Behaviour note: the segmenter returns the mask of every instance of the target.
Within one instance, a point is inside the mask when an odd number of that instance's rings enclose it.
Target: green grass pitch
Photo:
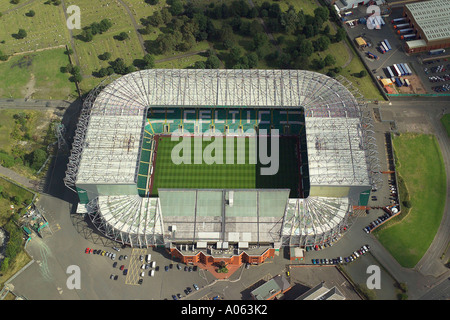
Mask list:
[[[190,189],[266,189],[270,188],[277,189],[291,189],[291,196],[298,196],[300,184],[299,162],[296,147],[299,141],[294,137],[280,137],[279,142],[279,169],[275,175],[261,175],[261,168],[271,166],[261,164],[257,155],[256,161],[250,162],[250,157],[255,150],[255,139],[251,142],[249,137],[245,138],[226,138],[234,140],[233,164],[227,164],[226,157],[226,148],[227,142],[223,141],[222,164],[216,163],[210,164],[206,163],[203,155],[201,164],[194,164],[195,149],[193,145],[201,146],[194,140],[199,138],[191,138],[192,148],[189,149],[191,162],[187,163],[175,164],[172,160],[172,151],[180,141],[172,141],[169,136],[157,136],[158,141],[152,186],[151,195],[156,197],[159,188],[173,189],[177,188]],[[242,144],[237,139],[245,139],[245,163],[238,164],[238,147]],[[200,154],[205,154],[205,150],[214,140],[209,141],[202,140]],[[271,147],[269,142],[267,154],[271,155]],[[185,156],[181,150],[178,155]]]

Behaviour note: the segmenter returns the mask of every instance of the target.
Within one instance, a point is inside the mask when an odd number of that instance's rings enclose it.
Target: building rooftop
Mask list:
[[[322,118],[312,117],[305,119],[305,123],[308,157],[308,162],[310,181],[311,186],[315,185],[340,186],[369,186],[370,182],[368,169],[366,161],[366,155],[363,147],[361,125],[359,119],[353,118]]]
[[[267,300],[271,298],[275,295],[283,292],[289,289],[290,285],[287,279],[284,276],[278,275],[256,288],[251,293],[255,300]]]
[[[433,0],[429,1],[424,1],[406,4],[404,5],[409,11],[418,25],[423,31],[425,36],[428,41],[433,41],[446,39],[450,39],[450,1],[446,0]]]
[[[345,296],[335,287],[331,289],[327,288],[323,282],[322,282],[317,285],[317,286],[312,288],[297,298],[296,300],[345,300]]]

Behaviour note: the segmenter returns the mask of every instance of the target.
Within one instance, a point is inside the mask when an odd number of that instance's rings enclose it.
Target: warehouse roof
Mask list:
[[[406,4],[405,6],[412,15],[417,24],[424,33],[425,36],[428,41],[433,41],[446,39],[450,39],[450,1],[446,0],[433,0],[429,1]]]

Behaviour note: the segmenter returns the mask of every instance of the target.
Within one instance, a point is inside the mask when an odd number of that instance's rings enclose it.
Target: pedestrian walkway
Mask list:
[[[236,271],[240,269],[241,265],[234,265],[230,264],[226,266],[229,272],[225,273],[217,273],[218,267],[214,265],[208,265],[201,263],[195,263],[193,264],[199,268],[209,271],[211,275],[213,275],[216,279],[221,280],[229,279]]]

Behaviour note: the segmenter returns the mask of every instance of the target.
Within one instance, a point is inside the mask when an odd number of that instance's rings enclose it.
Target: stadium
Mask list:
[[[85,100],[78,122],[64,180],[66,186],[78,194],[80,206],[86,206],[90,218],[95,227],[108,238],[131,247],[165,247],[173,257],[185,262],[215,263],[220,260],[236,264],[245,262],[260,263],[283,247],[310,248],[337,240],[349,225],[353,212],[366,206],[372,189],[377,188],[381,180],[378,156],[372,129],[371,116],[361,95],[344,78],[334,79],[318,73],[301,70],[185,70],[154,69],[135,72],[121,77],[113,76],[101,83]],[[275,174],[263,174],[277,161]],[[175,164],[174,154],[182,160]]]

